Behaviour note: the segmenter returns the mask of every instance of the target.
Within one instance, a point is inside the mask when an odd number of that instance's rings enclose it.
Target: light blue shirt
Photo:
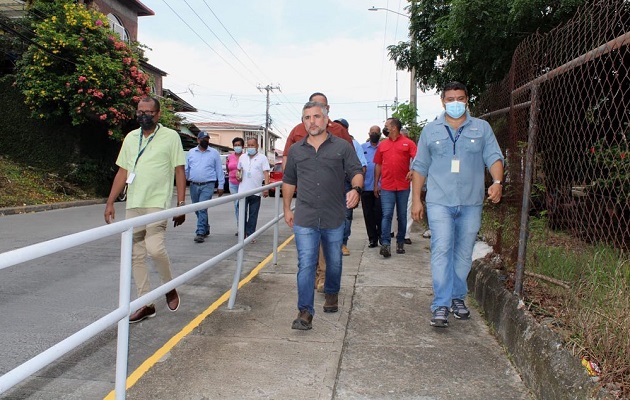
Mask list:
[[[199,183],[219,180],[223,184],[224,175],[220,155],[216,149],[209,147],[204,151],[200,150],[199,146],[189,150],[185,166],[186,180]]]
[[[359,143],[354,139],[352,139],[354,148],[362,167],[366,167],[367,166],[367,162],[363,149]]]
[[[380,142],[380,141],[373,147],[371,142],[368,142],[361,144],[363,151],[364,158],[365,158],[367,163],[366,167],[366,171],[364,181],[364,191],[374,191],[374,171],[375,165],[373,161],[376,151]]]
[[[461,128],[461,134],[454,144],[446,128],[447,124],[443,114],[435,120],[427,124],[422,131],[418,144],[417,153],[411,168],[427,178],[427,203],[434,203],[446,206],[473,205],[482,205],[485,198],[485,167],[488,168],[498,160],[505,161],[495,136],[489,124],[484,120],[472,117],[467,113],[466,119]],[[459,173],[451,172],[453,159],[459,160]],[[455,130],[449,127],[454,140],[460,130]]]

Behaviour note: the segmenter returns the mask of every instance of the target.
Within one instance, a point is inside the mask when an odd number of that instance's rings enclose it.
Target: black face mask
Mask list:
[[[207,149],[209,146],[209,141],[205,140],[201,140],[199,144],[203,149]]]
[[[388,128],[384,128],[383,127],[382,132],[385,137],[388,137],[389,136],[389,132]]]
[[[370,142],[374,143],[378,143],[380,139],[381,134],[371,134],[369,135],[370,139]]]
[[[153,121],[153,117],[148,115],[139,115],[141,116],[137,116],[137,121],[143,130],[150,130],[154,128],[156,124]]]

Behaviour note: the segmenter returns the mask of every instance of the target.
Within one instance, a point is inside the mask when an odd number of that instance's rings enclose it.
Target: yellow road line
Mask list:
[[[126,383],[126,390],[130,389],[142,376],[170,351],[177,344],[203,322],[203,320],[229,299],[232,290],[230,290],[225,293],[204,311],[196,317],[152,355],[148,358],[134,371],[128,377]],[[238,284],[239,289],[244,285],[252,280],[260,271],[273,257],[273,252],[262,261],[243,279]],[[295,237],[292,234],[287,240],[278,247],[278,252],[282,250]],[[112,390],[103,400],[115,400],[115,390]]]

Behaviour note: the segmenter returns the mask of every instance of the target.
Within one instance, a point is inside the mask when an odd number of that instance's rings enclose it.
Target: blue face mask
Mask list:
[[[445,110],[447,114],[451,117],[456,119],[460,117],[465,113],[466,109],[466,104],[462,102],[454,101],[453,102],[445,103]]]
[[[242,146],[234,146],[234,150],[236,154],[241,154],[243,149]]]
[[[247,154],[251,156],[256,155],[257,151],[257,149],[255,148],[248,148],[247,150]]]

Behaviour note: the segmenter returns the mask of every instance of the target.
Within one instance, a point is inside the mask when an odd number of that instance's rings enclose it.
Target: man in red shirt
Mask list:
[[[396,118],[388,118],[384,126],[389,132],[388,139],[381,142],[374,156],[374,194],[376,198],[380,197],[382,210],[381,237],[381,247],[380,254],[386,258],[391,256],[391,238],[390,234],[394,208],[395,205],[397,212],[398,226],[396,239],[397,243],[396,254],[405,254],[404,243],[407,220],[407,204],[410,193],[410,183],[412,174],[410,170],[410,165],[416,154],[416,143],[399,133],[402,127],[400,120]],[[377,186],[380,178],[381,187]]]

